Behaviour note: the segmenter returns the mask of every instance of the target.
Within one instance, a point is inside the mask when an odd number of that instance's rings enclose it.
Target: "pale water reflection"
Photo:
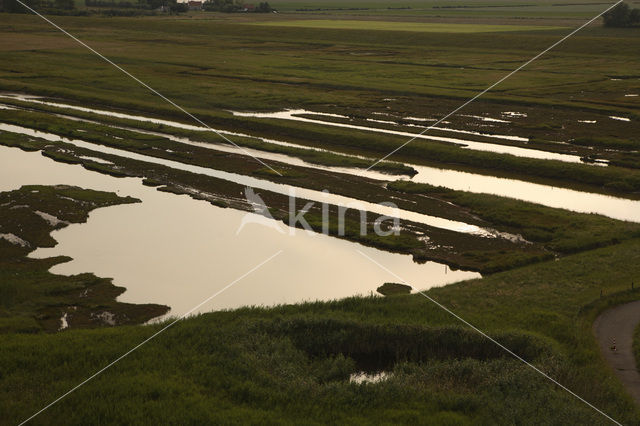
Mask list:
[[[0,147],[0,191],[12,190],[28,184],[67,184],[108,191],[140,198],[143,203],[110,207],[92,211],[87,224],[74,224],[53,234],[59,244],[55,248],[37,249],[31,256],[44,257],[66,254],[75,260],[53,267],[52,272],[62,274],[92,272],[101,277],[113,277],[115,283],[128,289],[118,300],[135,303],[159,303],[171,306],[171,315],[181,315],[278,251],[283,250],[282,254],[201,308],[200,312],[249,305],[269,305],[315,300],[328,300],[372,292],[385,281],[395,281],[394,277],[383,271],[359,254],[356,248],[421,289],[480,276],[476,273],[450,270],[441,264],[430,262],[422,265],[414,263],[409,255],[393,254],[326,236],[298,231],[292,236],[255,224],[247,224],[237,236],[236,232],[245,213],[231,209],[223,209],[185,196],[163,193],[142,185],[140,179],[116,178],[88,171],[79,166],[56,163],[36,153],[26,153],[14,148]]]
[[[491,237],[496,235],[492,231],[480,228],[466,223],[428,215],[412,211],[400,209],[390,205],[384,205],[315,190],[277,183],[249,176],[219,170],[146,155],[91,143],[77,139],[69,139],[50,133],[43,132],[19,126],[0,123],[0,130],[41,138],[53,142],[63,142],[82,148],[144,162],[166,166],[171,168],[209,176],[243,185],[266,190],[286,195],[290,197],[309,200],[320,203],[326,203],[388,216],[424,224],[457,232],[469,233]]]
[[[562,208],[578,212],[601,214],[615,219],[640,222],[640,201],[528,182],[521,180],[496,177],[406,163],[406,165],[414,168],[418,173],[411,180],[418,182],[459,190],[503,196],[540,204],[556,208]],[[67,108],[94,113],[155,123],[191,130],[207,130],[207,128],[165,120],[95,109],[39,100],[22,95],[4,94],[0,98],[13,98],[40,104]],[[384,179],[389,177],[370,171],[364,173],[362,169],[335,168],[315,166],[317,168],[329,169],[340,173],[359,174],[375,179]],[[296,165],[300,160],[284,155],[279,155],[276,160]],[[250,149],[250,154],[268,160],[272,154]],[[262,138],[263,141],[287,146],[300,147],[299,145]],[[523,113],[513,112],[503,112],[504,116],[515,118],[527,115]],[[229,135],[248,136],[243,134],[217,130],[221,133]],[[235,152],[246,154],[248,149],[244,148]],[[409,220],[420,221],[425,218],[413,217]],[[455,230],[466,230],[474,228],[463,227]],[[292,114],[284,113],[277,113],[287,117]],[[278,190],[271,185],[268,190]],[[419,119],[415,117],[405,117],[405,119]],[[220,149],[214,145],[212,149]]]

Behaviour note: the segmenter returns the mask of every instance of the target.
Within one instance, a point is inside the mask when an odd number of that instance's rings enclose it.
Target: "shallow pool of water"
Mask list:
[[[250,187],[267,190],[299,199],[341,206],[346,208],[366,211],[379,215],[384,215],[431,226],[456,232],[471,233],[489,237],[494,235],[493,231],[486,230],[474,225],[396,208],[392,206],[373,203],[325,192],[276,183],[262,179],[179,162],[150,156],[96,144],[76,139],[69,139],[51,133],[43,132],[19,126],[0,123],[0,130],[32,136],[54,142],[64,142],[75,146],[121,157],[165,166],[176,169],[204,175],[236,183]]]
[[[118,300],[133,303],[159,303],[172,307],[171,315],[181,315],[282,249],[281,254],[197,310],[201,312],[251,305],[270,305],[316,300],[327,300],[371,293],[384,282],[398,280],[361,255],[358,250],[405,279],[417,288],[423,289],[480,276],[474,272],[454,271],[439,263],[415,264],[409,255],[393,254],[335,238],[299,230],[291,235],[263,225],[250,223],[237,232],[246,214],[240,211],[215,207],[206,202],[162,192],[143,186],[140,179],[117,178],[86,170],[79,166],[57,163],[38,154],[0,146],[0,191],[12,190],[28,184],[66,184],[114,192],[139,198],[143,203],[109,207],[93,211],[86,224],[74,224],[52,234],[59,244],[55,247],[38,249],[30,255],[37,258],[61,255],[71,256],[74,260],[54,267],[52,272],[66,275],[93,271],[97,276],[114,278],[114,284],[128,288]]]

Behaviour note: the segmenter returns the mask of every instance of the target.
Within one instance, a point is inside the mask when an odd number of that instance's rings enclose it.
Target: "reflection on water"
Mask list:
[[[435,227],[463,233],[471,233],[486,236],[494,236],[492,232],[469,224],[396,208],[390,206],[367,202],[352,198],[284,184],[280,184],[257,178],[179,162],[145,155],[137,153],[91,143],[76,139],[69,139],[53,134],[34,130],[18,126],[0,123],[0,130],[32,136],[55,142],[64,142],[79,147],[135,160],[162,165],[175,169],[182,170],[213,177],[251,187],[267,190],[292,197],[341,206],[351,209],[355,209],[392,217],[397,217],[402,220],[411,221],[425,224]]]
[[[85,170],[81,166],[56,163],[36,153],[26,153],[14,148],[0,147],[0,191],[11,190],[27,184],[70,184],[98,190],[112,191],[141,199],[142,203],[109,207],[93,211],[87,223],[71,225],[52,234],[59,244],[54,248],[38,249],[31,255],[38,258],[64,254],[75,260],[54,267],[51,272],[63,274],[90,272],[103,277],[113,277],[115,283],[128,289],[118,300],[134,303],[158,303],[171,306],[171,315],[181,315],[281,249],[282,254],[202,307],[200,312],[250,305],[269,305],[315,300],[326,300],[373,292],[381,283],[396,280],[358,253],[356,248],[409,281],[416,288],[426,288],[480,276],[476,273],[449,270],[443,265],[432,262],[420,265],[413,262],[410,256],[389,253],[342,240],[298,230],[291,236],[260,225],[248,223],[237,236],[237,230],[245,213],[231,209],[222,209],[189,197],[163,193],[142,185],[140,179],[116,178]]]
[[[387,129],[329,121],[299,116],[307,114],[318,115],[318,113],[304,110],[286,110],[286,111],[267,113],[255,113],[233,112],[234,115],[242,117],[267,118],[283,119],[323,125],[339,127],[400,136],[413,139],[419,139],[434,140],[458,144],[466,148],[482,151],[509,154],[520,157],[557,160],[566,162],[581,163],[580,156],[563,154],[512,146],[488,143],[469,140],[445,137],[431,135],[426,133],[422,135],[419,131],[414,133],[404,131]],[[433,129],[435,130],[492,137],[500,139],[509,139],[523,141],[527,138],[516,137],[505,135],[493,135],[477,132],[438,127]]]
[[[451,189],[498,195],[536,203],[556,208],[562,208],[583,213],[595,213],[622,220],[640,222],[640,201],[532,183],[514,179],[508,179],[405,163],[419,172],[411,180],[417,182],[446,187]],[[73,109],[118,117],[163,124],[169,126],[202,131],[206,128],[165,120],[74,106],[38,100],[29,97],[12,95],[0,95],[0,98],[7,97],[43,104]],[[327,169],[342,173],[361,175],[375,179],[389,179],[389,176],[383,176],[379,173],[370,171],[363,173],[362,169],[340,168],[317,166],[317,168]],[[276,160],[295,165],[302,160],[280,154],[271,158],[269,153],[243,148],[259,158]],[[301,145],[261,138],[263,141],[288,146],[299,147]],[[517,118],[523,114],[515,112],[505,112],[503,115]],[[224,134],[248,136],[237,133],[219,131]],[[228,150],[243,154],[236,147]],[[211,145],[211,149],[219,149],[219,145]],[[175,141],[181,138],[172,137]]]
[[[385,129],[300,117],[301,114],[310,114],[340,118],[345,117],[337,114],[320,113],[303,110],[288,110],[283,112],[265,113],[249,113],[233,112],[234,115],[247,117],[284,119],[345,128],[388,134],[412,138],[442,141],[461,145],[472,149],[500,153],[505,153],[521,157],[558,160],[568,162],[581,163],[580,157],[576,155],[561,154],[526,148],[438,136]],[[10,95],[0,95],[0,99],[10,98],[33,103],[94,113],[113,117],[147,122],[196,131],[211,131],[211,129],[201,126],[191,125],[173,121],[115,112],[35,99],[22,96]],[[500,139],[527,140],[525,138],[503,135],[493,135],[447,128],[438,128],[438,130],[494,137]],[[242,134],[215,129],[216,132],[227,135],[249,136]],[[275,141],[263,139],[269,142]]]
[[[516,180],[495,177],[416,165],[410,165],[419,172],[411,179],[413,181],[465,191],[498,195],[541,204],[546,206],[571,210],[576,212],[601,214],[615,219],[640,222],[640,201],[621,198],[601,194],[585,192]]]

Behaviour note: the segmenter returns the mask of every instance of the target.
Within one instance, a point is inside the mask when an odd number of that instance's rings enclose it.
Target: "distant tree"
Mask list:
[[[262,13],[269,13],[273,11],[273,10],[269,4],[268,2],[262,2],[255,8],[255,12]]]
[[[54,7],[57,9],[67,10],[71,10],[75,9],[75,4],[74,0],[54,0]]]
[[[174,13],[184,13],[188,11],[189,9],[188,3],[183,3],[185,2],[179,3],[175,1],[171,3],[169,7],[171,12]]]
[[[631,10],[630,15],[630,25],[636,25],[640,24],[640,9],[636,8],[635,8]]]
[[[604,25],[608,27],[628,27],[640,24],[640,9],[631,9],[629,5],[625,3],[620,3],[620,4],[603,15],[604,21]]]
[[[13,13],[29,13],[29,10],[24,7],[19,3],[15,0],[2,0],[2,7],[4,12]],[[39,0],[21,0],[26,4],[31,7],[37,10],[39,7]]]
[[[221,6],[220,11],[228,13],[237,12],[243,9],[241,5],[235,4],[231,2],[232,3],[226,3]]]
[[[148,0],[144,3],[147,3],[150,9],[157,9],[164,6],[167,6],[167,2],[164,0]]]

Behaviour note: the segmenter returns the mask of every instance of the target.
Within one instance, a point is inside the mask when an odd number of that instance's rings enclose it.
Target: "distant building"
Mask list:
[[[203,1],[188,1],[188,9],[191,11],[196,11],[203,10]]]

